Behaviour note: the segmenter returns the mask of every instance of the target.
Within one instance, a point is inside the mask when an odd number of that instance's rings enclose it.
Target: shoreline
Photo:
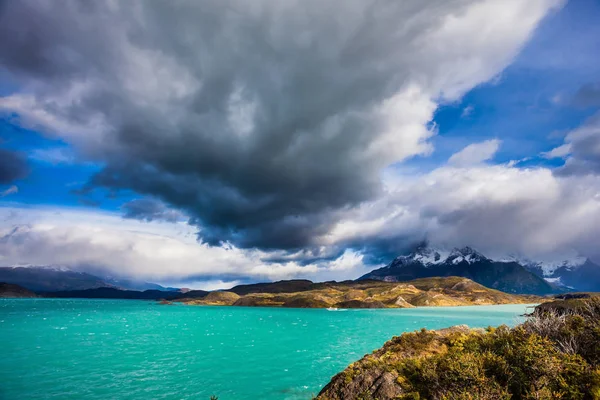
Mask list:
[[[391,338],[381,347],[351,363],[343,370],[332,377],[315,398],[317,400],[401,399],[442,398],[547,398],[551,393],[553,398],[596,398],[600,393],[597,368],[600,355],[598,346],[600,313],[600,297],[590,296],[582,299],[556,300],[537,307],[522,322],[511,327],[505,325],[483,328],[459,325],[441,329],[406,332]]]
[[[193,307],[210,307],[239,308],[262,309],[277,309],[306,310],[310,309],[319,310],[326,310],[332,312],[354,310],[361,310],[365,311],[376,310],[412,310],[425,309],[452,308],[484,307],[491,306],[503,306],[522,305],[527,307],[525,308],[536,307],[545,302],[531,303],[504,303],[482,304],[447,305],[429,306],[417,306],[409,308],[397,307],[365,308],[342,308],[334,310],[328,310],[327,308],[319,307],[294,307],[272,306],[241,306],[231,305],[209,304],[190,304],[183,302],[173,302],[172,305],[177,305]],[[91,299],[94,300],[128,300],[126,299]],[[552,301],[554,299],[548,299],[546,302]]]

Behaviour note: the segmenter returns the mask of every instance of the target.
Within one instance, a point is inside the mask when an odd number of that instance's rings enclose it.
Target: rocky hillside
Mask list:
[[[512,329],[505,327],[473,330],[463,326],[436,331],[423,330],[394,337],[381,348],[359,360],[337,375],[323,389],[317,398],[322,400],[453,399],[600,399],[600,298],[593,298],[573,299],[544,304],[523,324]]]
[[[509,294],[485,287],[469,279],[457,277],[419,279],[407,282],[384,282],[371,280],[315,283],[303,280],[302,291],[282,292],[282,288],[297,288],[297,280],[288,285],[284,281],[252,287],[246,286],[243,291],[234,292],[235,288],[229,291],[213,292],[204,298],[176,300],[189,304],[198,305],[268,306],[277,307],[312,308],[407,308],[421,306],[451,306],[540,302],[540,298],[533,296],[522,296]],[[267,292],[255,292],[255,290],[267,290]],[[239,292],[246,293],[240,296]]]
[[[0,298],[32,298],[39,297],[35,293],[29,290],[18,285],[0,282]]]
[[[441,276],[459,276],[468,278],[485,286],[510,293],[546,295],[558,290],[541,277],[530,271],[522,265],[515,261],[495,261],[469,247],[447,251],[436,250],[422,245],[408,255],[398,257],[388,265],[382,268],[374,270],[359,279],[373,279],[391,282],[422,278]]]

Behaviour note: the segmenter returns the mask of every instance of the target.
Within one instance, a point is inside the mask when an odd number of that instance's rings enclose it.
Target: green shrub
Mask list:
[[[468,333],[456,332],[445,337],[447,351],[431,355],[424,353],[417,357],[404,358],[396,363],[395,368],[399,375],[397,382],[406,394],[404,399],[600,399],[600,371],[597,367],[600,353],[600,311],[600,307],[589,313],[550,314],[535,317],[547,320],[530,321],[513,329],[504,326],[496,329],[489,329],[484,333],[473,332]],[[425,332],[401,336],[395,342],[406,344],[411,343],[420,351],[431,346],[432,337]]]
[[[575,400],[600,399],[600,298],[582,299],[578,298],[543,305],[524,323],[512,329],[506,326],[484,330],[471,330],[459,327],[437,332],[424,329],[392,338],[384,347],[355,363],[342,374],[344,378],[342,386],[334,385],[335,390],[327,392],[322,399],[329,395],[336,399],[349,398],[335,394],[343,387],[360,387],[361,379],[385,371],[396,377],[392,384],[402,400],[509,400],[544,400],[556,399]],[[369,386],[369,391],[350,398],[367,400],[376,386]]]

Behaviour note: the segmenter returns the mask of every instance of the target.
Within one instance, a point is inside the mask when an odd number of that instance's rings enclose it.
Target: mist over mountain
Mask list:
[[[0,267],[0,282],[5,282],[18,285],[37,292],[50,292],[83,290],[103,288],[110,288],[142,291],[147,290],[172,291],[179,290],[176,288],[166,288],[160,285],[132,279],[121,279],[113,277],[101,277],[84,272],[75,271],[65,267],[59,266],[19,266],[17,267]]]
[[[439,250],[431,248],[426,245],[421,245],[408,255],[399,256],[386,266],[367,273],[358,279],[373,279],[387,281],[404,281],[413,279],[440,276],[459,276],[468,278],[488,287],[510,293],[549,294],[560,290],[559,288],[516,261],[495,261],[469,247],[457,248],[450,250]]]
[[[384,267],[376,269],[358,278],[358,280],[373,279],[393,282],[410,280],[420,278],[458,276],[468,278],[485,286],[509,293],[541,295],[560,292],[579,291],[600,291],[600,267],[588,258],[580,256],[573,257],[559,261],[538,261],[514,255],[498,258],[489,257],[470,247],[447,249],[433,247],[423,242],[408,254],[399,256]],[[178,291],[178,288],[164,286],[131,277],[120,277],[82,272],[61,266],[21,266],[17,267],[0,267],[0,281],[19,285],[36,292],[51,292],[83,290],[105,288],[139,291]]]
[[[588,258],[579,256],[557,262],[544,262],[521,259],[517,261],[523,265],[530,271],[543,278],[547,281],[557,286],[566,290],[589,291],[600,291],[600,266],[595,263]]]

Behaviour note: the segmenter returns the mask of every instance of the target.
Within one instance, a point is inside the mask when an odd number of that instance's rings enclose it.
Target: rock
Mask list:
[[[381,369],[371,369],[364,372],[360,375],[360,379],[353,379],[348,383],[339,374],[330,381],[321,391],[318,398],[325,400],[352,400],[375,399],[392,399],[402,394],[402,390],[396,382],[398,375],[394,372],[387,372]]]
[[[442,293],[432,290],[419,294],[411,299],[411,303],[415,306],[457,306],[464,305],[468,304],[468,303],[458,298],[448,296]]]
[[[483,333],[483,330],[472,330],[466,325],[458,325],[435,331],[424,330],[405,334],[393,338],[384,344],[384,346],[347,367],[344,371],[336,375],[332,379],[321,391],[316,398],[320,400],[332,400],[395,399],[404,394],[399,382],[399,376],[397,371],[390,367],[396,362],[408,358],[429,356],[446,351],[446,346],[445,342],[449,336],[457,334],[467,334],[471,332]]]
[[[397,306],[401,308],[415,308],[415,306],[407,302],[402,296],[398,296],[395,302],[393,303]]]

